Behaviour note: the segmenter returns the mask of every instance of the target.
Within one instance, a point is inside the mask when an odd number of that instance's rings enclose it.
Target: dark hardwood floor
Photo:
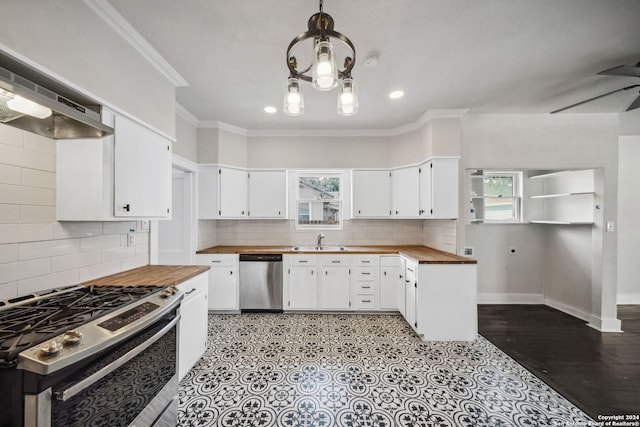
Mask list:
[[[618,305],[618,317],[622,322],[623,333],[601,333],[586,325],[584,321],[544,305],[479,305],[479,333],[597,421],[599,415],[636,415],[640,413],[640,305]]]

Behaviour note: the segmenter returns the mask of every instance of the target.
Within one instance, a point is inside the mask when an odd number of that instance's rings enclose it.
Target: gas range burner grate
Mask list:
[[[18,353],[67,331],[105,315],[110,312],[163,289],[165,287],[149,286],[126,287],[114,286],[95,286],[85,287],[80,286],[54,291],[49,291],[25,297],[7,301],[0,308],[0,366],[14,366]]]

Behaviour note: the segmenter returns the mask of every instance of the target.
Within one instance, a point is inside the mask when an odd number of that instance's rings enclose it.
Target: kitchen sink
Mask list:
[[[291,251],[302,252],[337,252],[348,251],[348,249],[344,246],[294,246]]]

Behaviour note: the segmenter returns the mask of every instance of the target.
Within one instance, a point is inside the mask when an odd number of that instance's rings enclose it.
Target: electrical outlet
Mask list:
[[[131,233],[130,232],[127,236],[127,246],[134,246],[135,242],[135,234]]]
[[[615,222],[611,221],[607,221],[606,224],[606,231],[609,232],[614,232],[615,230]]]
[[[465,247],[464,250],[464,255],[467,256],[474,256],[474,248],[472,247]]]
[[[510,255],[514,255],[517,254],[517,248],[515,247],[509,247],[508,251]]]
[[[149,230],[149,220],[142,220],[141,223],[141,229],[144,230]]]

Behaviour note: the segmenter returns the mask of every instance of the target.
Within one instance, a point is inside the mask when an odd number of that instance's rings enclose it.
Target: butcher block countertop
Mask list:
[[[400,245],[396,246],[345,246],[346,250],[342,251],[315,251],[293,250],[293,246],[216,246],[198,251],[197,254],[307,254],[311,253],[316,254],[343,254],[347,255],[352,254],[399,254],[421,264],[477,264],[476,260],[460,256],[450,253],[423,246],[415,245]]]
[[[209,270],[209,266],[183,265],[148,265],[81,283],[86,286],[95,285],[100,286],[104,285],[123,286],[175,286],[183,282]]]

